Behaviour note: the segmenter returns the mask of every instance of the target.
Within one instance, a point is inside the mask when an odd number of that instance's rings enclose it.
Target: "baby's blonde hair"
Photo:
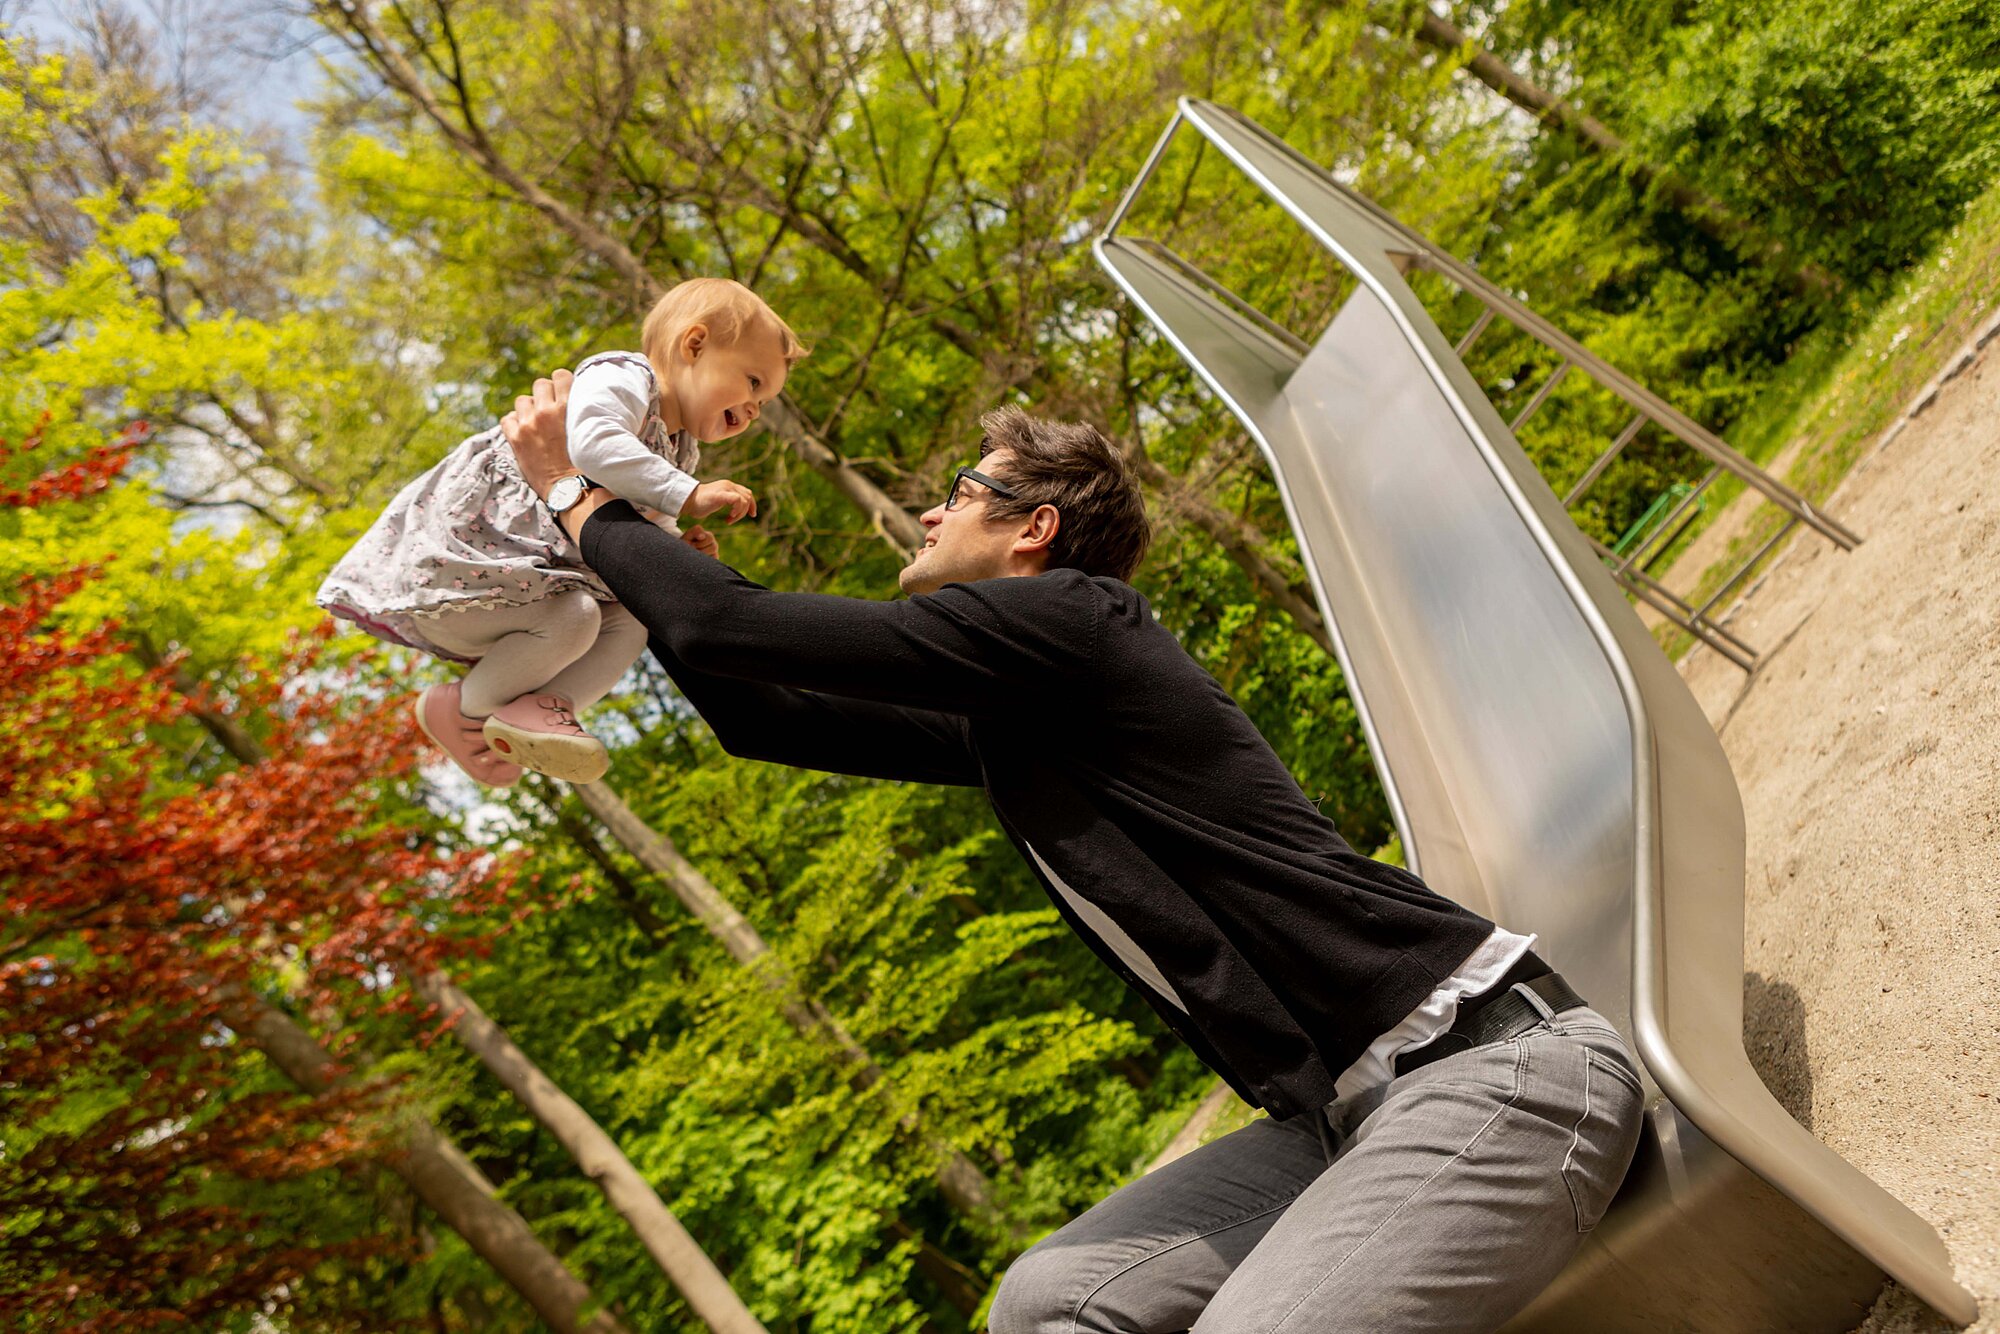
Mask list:
[[[661,297],[647,315],[642,326],[642,351],[658,371],[665,373],[669,352],[690,326],[704,325],[714,346],[727,347],[756,328],[768,328],[776,333],[787,369],[811,351],[771,307],[744,285],[729,279],[697,278],[680,282]]]

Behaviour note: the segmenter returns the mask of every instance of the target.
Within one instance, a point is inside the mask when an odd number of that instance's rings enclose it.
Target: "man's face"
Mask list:
[[[948,510],[943,500],[919,516],[926,529],[925,542],[899,576],[899,585],[906,594],[932,593],[948,582],[966,582],[1007,575],[1014,546],[1026,521],[1023,517],[996,521],[987,511],[995,493],[969,477],[960,484],[957,504]],[[1005,483],[1009,477],[1011,462],[1009,450],[997,449],[978,462],[977,470]]]

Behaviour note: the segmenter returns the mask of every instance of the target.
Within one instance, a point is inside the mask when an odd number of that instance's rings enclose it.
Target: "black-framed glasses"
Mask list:
[[[1017,499],[1019,492],[1005,484],[970,467],[960,467],[955,474],[944,505],[947,511],[957,508],[963,498],[962,485],[965,480],[970,479],[1004,497]]]

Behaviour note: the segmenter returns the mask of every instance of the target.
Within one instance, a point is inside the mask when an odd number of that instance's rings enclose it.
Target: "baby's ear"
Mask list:
[[[690,325],[682,334],[679,345],[683,357],[690,362],[696,361],[705,348],[709,332],[704,324],[696,323]]]

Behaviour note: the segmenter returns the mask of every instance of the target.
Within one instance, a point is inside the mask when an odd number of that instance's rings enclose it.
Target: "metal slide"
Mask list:
[[[1797,1124],[1765,1090],[1742,1048],[1744,815],[1727,758],[1695,700],[1401,274],[1414,251],[1408,231],[1252,122],[1211,103],[1186,99],[1094,252],[1106,271],[1247,427],[1269,460],[1384,781],[1410,864],[1434,887],[1516,930],[1540,933],[1543,953],[1631,1040],[1648,1074],[1648,1128],[1624,1191],[1570,1266],[1510,1331],[1752,1332],[1851,1330],[1892,1275],[1945,1316],[1965,1323],[1978,1313],[1932,1227]],[[1159,246],[1117,236],[1117,224],[1181,126],[1196,130],[1354,273],[1359,286],[1314,346],[1307,347]]]

